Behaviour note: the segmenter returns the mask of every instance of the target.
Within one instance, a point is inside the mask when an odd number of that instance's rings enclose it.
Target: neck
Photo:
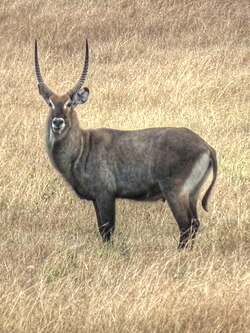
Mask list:
[[[68,182],[72,183],[72,168],[76,167],[83,153],[85,140],[84,136],[79,126],[78,120],[75,116],[75,120],[73,117],[71,125],[66,132],[59,135],[53,132],[50,122],[48,122],[47,139],[46,137],[47,147],[48,153],[51,161],[56,168],[64,177]]]

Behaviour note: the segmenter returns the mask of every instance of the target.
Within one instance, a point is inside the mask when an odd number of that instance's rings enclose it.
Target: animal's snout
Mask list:
[[[56,127],[60,128],[63,124],[64,123],[64,119],[60,118],[55,118],[52,120],[52,124],[55,128]]]
[[[65,122],[63,118],[53,118],[52,123],[52,127],[54,131],[60,131],[64,128],[65,124]]]

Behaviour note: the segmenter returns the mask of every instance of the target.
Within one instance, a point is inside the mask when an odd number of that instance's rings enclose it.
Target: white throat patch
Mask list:
[[[54,133],[51,127],[50,126],[49,133],[49,141],[51,148],[52,149],[54,145],[55,139]]]

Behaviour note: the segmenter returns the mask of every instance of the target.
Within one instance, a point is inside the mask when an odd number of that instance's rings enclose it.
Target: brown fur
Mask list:
[[[46,86],[41,77],[37,54],[36,63],[39,91],[41,95],[50,107],[50,111],[47,123],[47,134],[46,138],[48,154],[54,166],[71,186],[80,198],[92,201],[95,207],[99,230],[104,241],[110,240],[115,228],[115,199],[122,198],[144,201],[151,201],[162,199],[167,201],[179,226],[180,232],[180,239],[179,248],[184,248],[190,239],[192,244],[199,226],[199,221],[197,211],[197,201],[200,190],[210,171],[213,170],[213,179],[202,200],[203,207],[207,210],[207,202],[216,180],[217,170],[216,152],[206,142],[193,132],[185,128],[156,128],[134,131],[122,131],[110,129],[81,130],[75,108],[79,104],[85,103],[88,97],[89,90],[85,88],[78,90],[72,95],[68,94],[57,96]],[[62,128],[57,124],[63,123]]]

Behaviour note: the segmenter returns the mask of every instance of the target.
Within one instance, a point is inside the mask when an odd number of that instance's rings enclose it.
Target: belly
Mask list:
[[[142,201],[152,201],[161,200],[165,201],[161,190],[158,184],[157,184],[144,189],[137,188],[135,189],[130,189],[126,191],[120,191],[120,193],[118,193],[118,197],[120,198],[124,198],[133,200]]]

